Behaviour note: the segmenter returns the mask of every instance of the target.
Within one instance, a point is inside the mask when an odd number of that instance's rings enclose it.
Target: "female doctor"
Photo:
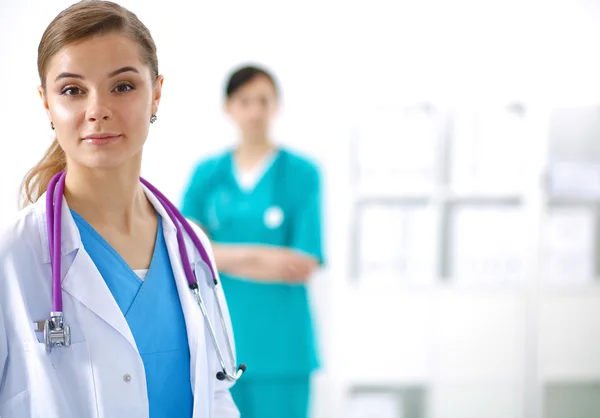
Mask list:
[[[221,418],[240,417],[229,390],[244,368],[236,369],[229,316],[207,237],[196,227],[191,228],[169,201],[140,176],[142,153],[151,122],[155,122],[164,78],[159,73],[155,45],[147,28],[129,11],[109,1],[81,1],[61,12],[45,30],[38,49],[39,92],[56,138],[42,160],[30,172],[24,182],[25,195],[33,203],[24,209],[10,228],[0,236],[0,418],[88,418],[93,417],[162,418]]]
[[[249,365],[249,373],[231,391],[243,418],[306,418],[309,414],[310,380],[319,363],[306,284],[315,270],[322,264],[320,174],[316,164],[307,158],[275,144],[270,137],[270,126],[278,108],[278,90],[274,79],[266,70],[253,66],[246,66],[233,71],[226,86],[226,111],[239,128],[240,139],[236,147],[200,162],[195,169],[183,198],[182,212],[201,225],[213,242],[216,261],[222,275],[223,285],[231,305],[231,316],[236,332],[237,353],[240,359]]]

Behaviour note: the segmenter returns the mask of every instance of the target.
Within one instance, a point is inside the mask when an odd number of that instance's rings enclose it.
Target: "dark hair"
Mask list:
[[[115,32],[125,34],[139,44],[142,59],[149,67],[154,77],[158,76],[158,62],[155,44],[147,27],[140,21],[136,15],[118,4],[109,1],[89,0],[82,0],[69,7],[56,16],[46,29],[41,39],[38,49],[38,71],[42,88],[46,89],[46,77],[49,63],[53,56],[65,46],[91,37]],[[55,138],[50,147],[42,158],[27,174],[22,185],[22,193],[25,199],[25,203],[34,202],[46,191],[46,187],[50,179],[57,173],[66,169],[66,156]]]
[[[230,98],[234,94],[242,87],[251,81],[258,77],[265,77],[270,81],[274,88],[276,95],[278,95],[278,89],[277,84],[273,76],[265,69],[255,66],[244,66],[237,69],[230,75],[225,92],[227,98]]]

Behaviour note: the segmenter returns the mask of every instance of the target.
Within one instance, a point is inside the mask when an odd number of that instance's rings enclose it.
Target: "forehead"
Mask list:
[[[234,95],[244,96],[251,95],[275,95],[275,89],[272,82],[268,77],[261,75],[255,77],[251,80],[240,87]]]
[[[126,66],[135,66],[139,71],[143,71],[146,66],[142,61],[140,46],[126,35],[115,33],[91,37],[81,41],[69,44],[58,51],[51,59],[48,67],[47,76],[48,81],[52,82],[57,75],[63,72],[75,73],[91,79],[105,76],[110,72]]]

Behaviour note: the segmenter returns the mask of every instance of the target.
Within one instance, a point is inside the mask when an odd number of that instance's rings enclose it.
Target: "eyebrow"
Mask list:
[[[126,67],[121,68],[112,72],[107,76],[110,78],[115,77],[115,76],[125,72],[131,72],[138,73],[139,75],[139,71],[134,67],[130,66],[126,66]]]
[[[126,66],[116,70],[108,74],[108,77],[111,78],[123,73],[128,72],[132,72],[140,74],[139,73],[139,71],[134,67],[130,66]],[[70,78],[83,79],[85,78],[81,75],[77,74],[74,73],[65,72],[61,73],[56,77],[55,81],[57,81],[64,78]]]

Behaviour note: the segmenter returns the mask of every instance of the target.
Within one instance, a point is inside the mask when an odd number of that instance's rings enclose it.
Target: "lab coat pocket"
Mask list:
[[[10,398],[0,405],[0,418],[18,418],[31,417],[30,398],[30,389],[26,389],[21,392]]]
[[[39,343],[37,348],[39,351],[43,351],[43,355],[47,356],[55,369],[65,373],[70,373],[75,371],[82,372],[86,369],[91,369],[90,365],[89,352],[86,341],[72,342],[69,347],[54,347],[49,355],[45,351],[45,343]]]
[[[48,354],[45,349],[45,344],[36,342],[36,343],[24,346],[29,364],[36,368],[36,380],[30,380],[30,389],[35,388],[34,395],[35,405],[52,403],[56,408],[55,412],[44,417],[97,417],[96,396],[90,354],[87,341],[74,342],[68,347],[56,347]],[[48,391],[46,383],[51,383],[52,389],[51,393],[43,393]]]

